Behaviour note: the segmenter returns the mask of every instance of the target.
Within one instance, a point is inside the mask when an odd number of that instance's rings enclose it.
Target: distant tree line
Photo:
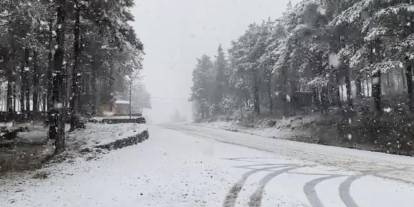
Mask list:
[[[250,25],[246,32],[237,40],[233,41],[227,55],[220,46],[217,56],[213,59],[205,55],[199,58],[193,76],[192,99],[194,106],[196,120],[206,120],[223,116],[229,117],[233,116],[242,117],[247,114],[290,116],[317,111],[326,113],[334,107],[343,111],[368,111],[378,115],[393,110],[414,111],[413,77],[414,49],[414,0],[304,0],[294,6],[290,4],[281,18]]]
[[[129,10],[134,5],[133,0],[114,1],[94,0],[38,0],[34,1],[18,0],[1,0],[0,5],[0,77],[4,96],[0,99],[3,103],[5,113],[11,120],[18,114],[22,114],[27,118],[39,114],[46,114],[50,128],[50,137],[56,140],[56,152],[64,150],[64,122],[71,119],[71,129],[76,128],[76,115],[90,115],[97,114],[100,110],[100,106],[111,102],[116,91],[122,91],[126,86],[124,77],[141,68],[143,45],[129,24],[133,17]]]

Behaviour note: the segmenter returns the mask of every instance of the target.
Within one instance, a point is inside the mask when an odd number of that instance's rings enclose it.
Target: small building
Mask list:
[[[130,114],[130,106],[131,108],[133,117],[134,116],[142,116],[142,108],[138,107],[136,103],[132,102],[131,106],[129,101],[122,98],[113,98],[109,104],[103,105],[100,108],[101,112],[102,110],[102,115],[107,116],[129,116]]]
[[[118,99],[114,101],[113,106],[113,113],[116,115],[129,115],[130,111],[130,102],[126,100]]]

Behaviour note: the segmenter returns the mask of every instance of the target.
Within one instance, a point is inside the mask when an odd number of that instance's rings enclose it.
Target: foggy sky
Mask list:
[[[143,76],[145,84],[152,97],[153,108],[148,114],[153,122],[168,122],[173,112],[177,111],[191,118],[191,105],[188,101],[192,82],[192,71],[195,66],[197,58],[204,54],[214,56],[220,43],[227,50],[232,40],[236,40],[247,28],[249,24],[271,18],[280,17],[290,0],[135,0],[136,5],[133,11],[136,20],[133,24],[139,37],[145,45],[145,55]]]

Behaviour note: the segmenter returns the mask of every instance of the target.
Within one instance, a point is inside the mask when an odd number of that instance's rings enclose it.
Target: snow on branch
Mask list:
[[[371,66],[371,70],[372,70],[371,74],[373,74],[373,75],[379,72],[383,73],[387,73],[391,71],[391,70],[395,70],[403,68],[403,63],[400,61],[384,61],[386,62],[382,62],[374,64]]]

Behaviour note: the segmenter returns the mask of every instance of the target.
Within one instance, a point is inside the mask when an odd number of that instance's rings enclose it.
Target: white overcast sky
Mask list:
[[[133,11],[136,20],[133,24],[139,37],[143,41],[146,53],[144,63],[143,75],[145,84],[152,97],[153,108],[149,114],[152,120],[157,122],[168,121],[174,111],[178,111],[187,116],[191,116],[191,106],[188,102],[192,80],[192,71],[195,66],[197,58],[204,54],[214,56],[220,43],[227,49],[231,41],[237,39],[247,29],[248,25],[254,22],[260,22],[270,17],[273,18],[280,17],[290,0],[135,0],[136,5]]]

